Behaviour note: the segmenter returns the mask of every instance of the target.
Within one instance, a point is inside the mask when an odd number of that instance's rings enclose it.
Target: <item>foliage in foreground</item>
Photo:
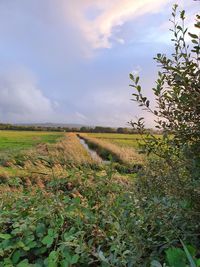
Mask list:
[[[66,177],[61,179],[44,180],[42,190],[37,187],[29,187],[21,182],[18,186],[8,187],[4,184],[4,192],[1,196],[0,235],[0,266],[64,266],[150,266],[150,261],[162,254],[168,245],[169,240],[176,243],[179,237],[185,232],[189,235],[193,233],[188,218],[187,208],[182,208],[180,213],[179,208],[183,203],[175,203],[172,198],[163,197],[162,199],[155,198],[149,199],[145,197],[139,199],[135,196],[133,176],[123,177],[116,173],[113,173],[112,166],[108,166],[106,171],[98,173],[88,169],[80,170],[72,169]],[[193,221],[194,216],[189,220]],[[156,208],[156,212],[152,211]]]
[[[134,84],[130,85],[136,89],[136,93],[132,94],[137,102],[155,116],[156,127],[163,131],[163,139],[157,139],[152,135],[144,139],[144,149],[153,156],[137,181],[138,194],[136,195],[141,197],[146,196],[148,201],[153,198],[157,199],[158,205],[165,199],[169,205],[173,204],[176,208],[176,213],[173,212],[170,225],[172,237],[169,230],[165,234],[168,241],[167,247],[171,245],[175,246],[166,250],[167,259],[163,266],[185,267],[186,266],[199,266],[199,261],[194,257],[199,255],[200,251],[199,243],[200,217],[200,206],[199,202],[200,192],[200,88],[200,35],[188,33],[192,43],[192,49],[187,45],[186,40],[187,29],[185,27],[185,11],[180,11],[180,22],[177,18],[177,5],[174,5],[172,13],[172,19],[173,27],[171,30],[173,33],[174,52],[169,59],[166,55],[158,54],[155,59],[162,70],[159,73],[155,88],[153,88],[157,107],[154,111],[150,106],[150,101],[143,95],[139,81],[139,77],[129,76]],[[143,117],[136,123],[132,123],[141,133],[145,133]],[[176,218],[178,218],[183,211],[188,217],[179,222],[179,231],[175,230],[177,223]],[[160,216],[155,204],[152,208],[148,203],[149,211]],[[196,29],[200,29],[200,16],[197,14],[195,25]],[[184,242],[192,244],[190,251],[185,247]],[[159,255],[159,252],[156,257],[164,262],[164,254]],[[152,266],[162,266],[158,261],[154,261]],[[189,229],[184,228],[186,223]],[[165,214],[169,219],[169,213]]]

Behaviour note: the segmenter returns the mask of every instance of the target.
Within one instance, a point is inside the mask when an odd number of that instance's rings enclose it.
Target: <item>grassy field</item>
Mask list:
[[[21,131],[0,131],[0,153],[17,152],[30,148],[40,143],[55,143],[58,139],[62,137],[63,135],[62,133],[54,132],[41,132]]]
[[[141,142],[141,136],[136,134],[135,135],[127,134],[120,134],[100,133],[89,133],[88,136],[92,137],[109,142],[117,145],[123,147],[131,147],[137,149],[138,149],[139,143],[139,139]]]
[[[142,135],[136,134],[119,134],[101,133],[89,133],[88,136],[93,137],[119,145],[119,146],[130,147],[137,149],[139,145],[139,143],[142,143],[141,136]]]
[[[148,137],[145,135],[141,136],[140,134],[119,134],[113,133],[115,134],[109,133],[88,133],[88,136],[93,138],[111,143],[121,147],[128,148],[132,148],[139,152],[140,148],[140,144],[144,144],[143,138],[144,138]],[[161,138],[161,135],[157,134],[155,135],[153,135],[157,138]]]

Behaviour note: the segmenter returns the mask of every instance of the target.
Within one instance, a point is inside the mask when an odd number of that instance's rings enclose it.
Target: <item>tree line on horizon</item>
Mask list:
[[[91,127],[83,126],[79,128],[77,127],[63,127],[59,126],[57,127],[41,126],[31,125],[27,126],[23,125],[18,125],[10,124],[0,123],[0,130],[4,130],[29,131],[45,131],[68,132],[73,132],[92,133],[109,133],[128,134],[137,134],[139,133],[137,129],[130,128],[126,127],[117,127],[119,128],[107,127],[99,126]],[[160,133],[159,131],[152,129],[148,129],[151,133],[156,134]]]

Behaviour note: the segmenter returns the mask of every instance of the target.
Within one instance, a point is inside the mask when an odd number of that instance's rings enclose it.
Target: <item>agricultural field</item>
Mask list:
[[[142,144],[144,143],[143,138],[147,137],[146,136],[142,136],[139,134],[129,134],[105,133],[88,133],[89,138],[90,137],[93,137],[102,140],[107,141],[111,143],[118,144],[116,145],[127,147],[131,147],[137,150],[139,149],[140,144]],[[161,138],[161,135],[155,134],[154,136],[158,138]]]
[[[9,154],[9,152],[13,153],[21,151],[32,147],[40,143],[54,143],[58,140],[57,139],[62,137],[63,135],[62,133],[54,132],[45,132],[17,131],[0,131],[0,154],[5,153]]]
[[[141,141],[141,136],[137,134],[120,134],[102,133],[103,134],[95,133],[89,133],[88,136],[92,137],[112,143],[122,146],[128,147],[132,147],[137,149],[139,145],[139,141]]]

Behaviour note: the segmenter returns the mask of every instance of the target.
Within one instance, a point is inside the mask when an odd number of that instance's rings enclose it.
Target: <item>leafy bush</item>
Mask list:
[[[131,231],[132,227],[129,230],[126,217],[134,208],[132,199],[133,195],[130,191],[132,181],[114,174],[111,168],[107,167],[108,169],[101,174],[88,169],[78,170],[73,169],[67,177],[61,179],[57,178],[49,181],[42,190],[37,187],[32,186],[28,188],[24,187],[19,188],[16,192],[7,191],[1,195],[0,228],[0,266],[70,266],[74,265],[81,266],[122,266],[133,265],[137,260],[137,251],[134,250],[134,238]]]
[[[156,127],[163,132],[162,138],[158,138],[146,132],[143,118],[140,118],[138,122],[131,122],[132,126],[137,128],[141,134],[147,133],[148,137],[143,138],[144,143],[143,148],[150,156],[149,161],[146,167],[140,174],[136,182],[137,198],[141,199],[146,198],[145,209],[146,213],[144,216],[149,222],[150,227],[154,223],[158,222],[158,225],[153,228],[149,228],[148,237],[153,240],[149,249],[144,255],[155,253],[155,257],[161,258],[164,262],[164,254],[163,243],[166,250],[170,245],[180,246],[180,237],[188,244],[191,244],[197,247],[199,252],[200,207],[199,203],[200,191],[200,91],[200,37],[195,34],[189,33],[193,47],[191,48],[186,44],[185,11],[180,12],[180,22],[177,18],[177,4],[172,9],[172,21],[173,27],[171,30],[174,36],[172,40],[174,44],[174,52],[169,59],[166,55],[158,54],[155,59],[161,68],[158,73],[158,77],[155,88],[153,88],[157,108],[155,110],[151,107],[148,98],[143,95],[139,81],[139,77],[130,76],[132,82],[131,86],[137,90],[133,95],[137,103],[155,115]],[[200,16],[196,16],[195,28],[200,28]],[[187,266],[185,258],[182,257],[182,263],[176,265],[171,264],[170,266]],[[178,247],[176,253],[180,255],[184,252]],[[144,242],[144,247],[148,250],[148,242]],[[156,242],[157,250],[153,246],[153,242]],[[143,209],[142,203],[139,208]],[[145,234],[141,232],[142,238]],[[166,252],[172,251],[170,248]]]

